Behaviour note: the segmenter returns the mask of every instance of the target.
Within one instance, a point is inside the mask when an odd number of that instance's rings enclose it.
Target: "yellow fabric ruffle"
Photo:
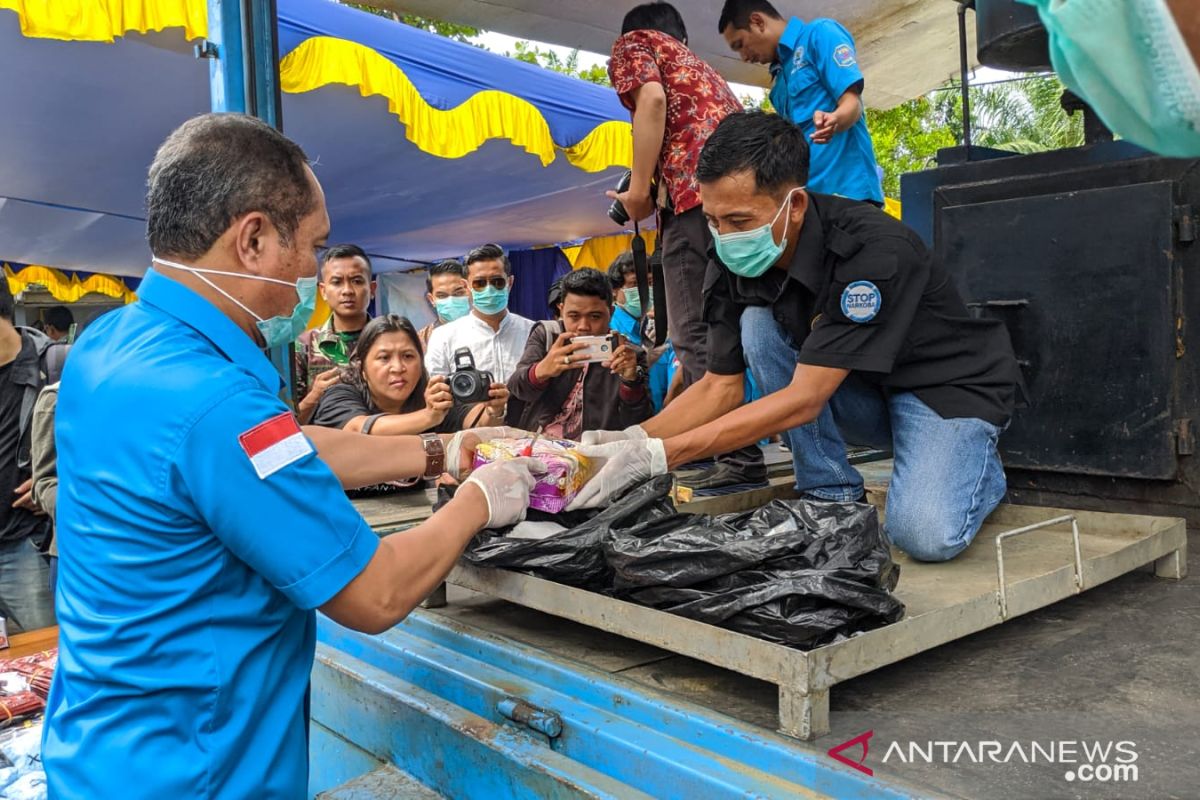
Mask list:
[[[571,248],[572,252],[564,249],[574,269],[590,267],[606,272],[617,256],[631,249],[634,234],[617,234],[612,236],[595,237],[586,241],[578,248]],[[656,246],[656,231],[648,230],[640,233],[646,245],[647,253],[652,253]]]
[[[130,290],[120,278],[102,274],[94,274],[81,281],[77,274],[68,275],[56,269],[43,266],[31,265],[23,268],[18,272],[14,272],[8,264],[4,264],[3,273],[8,282],[9,289],[15,295],[33,285],[43,286],[55,299],[65,303],[77,302],[88,294],[96,293],[129,303],[137,299],[135,293]]]
[[[19,18],[22,33],[27,37],[77,41],[110,42],[130,31],[144,33],[182,26],[188,40],[205,37],[207,33],[207,6],[205,0],[0,0],[0,8],[14,11]]]
[[[372,49],[351,41],[329,37],[314,37],[301,43],[280,61],[281,88],[288,93],[302,93],[335,83],[358,88],[362,96],[382,96],[388,99],[389,110],[405,125],[407,138],[423,151],[444,158],[460,158],[478,149],[488,139],[502,138],[538,157],[544,167],[552,163],[558,150],[563,150],[571,164],[590,173],[612,167],[632,164],[632,139],[630,123],[618,121],[604,122],[577,144],[564,149],[555,145],[544,117],[535,106],[516,96],[496,90],[480,91],[453,109],[443,111],[428,104],[400,68]]]

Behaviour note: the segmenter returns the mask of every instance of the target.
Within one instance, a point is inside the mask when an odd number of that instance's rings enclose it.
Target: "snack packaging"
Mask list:
[[[577,443],[572,441],[538,438],[533,444],[531,456],[546,466],[546,473],[537,477],[536,484],[530,495],[530,508],[549,513],[560,513],[573,499],[592,474],[592,465],[589,459],[576,450]],[[473,463],[476,468],[493,462],[523,457],[531,442],[530,438],[509,438],[481,443],[476,449]]]

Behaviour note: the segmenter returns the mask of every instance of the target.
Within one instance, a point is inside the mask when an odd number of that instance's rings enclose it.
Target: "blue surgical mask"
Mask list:
[[[1042,21],[1049,32],[1050,60],[1063,82],[1090,104],[1107,126],[1117,135],[1161,155],[1176,157],[1200,157],[1200,72],[1165,0],[1022,0],[1037,7]]]
[[[263,276],[199,268],[153,257],[155,263],[195,274],[201,280],[240,308],[256,320],[256,326],[268,347],[278,347],[290,344],[305,330],[315,308],[317,289],[317,276],[299,278],[295,283]],[[280,316],[264,319],[205,276],[211,274],[269,282],[295,287],[298,297],[298,302],[289,316]]]
[[[438,315],[444,322],[451,322],[461,318],[469,313],[471,308],[469,299],[465,296],[452,296],[447,298],[443,298],[435,300],[435,308]]]
[[[740,276],[754,278],[761,276],[778,261],[786,248],[789,218],[785,218],[785,225],[781,241],[776,244],[772,231],[773,226],[781,214],[790,207],[793,189],[770,223],[749,231],[737,232],[721,235],[714,226],[709,225],[718,258],[732,272]]]
[[[640,318],[643,310],[640,296],[637,287],[624,289],[625,302],[621,305],[627,313],[636,318]],[[647,303],[652,309],[653,305],[653,288],[652,286],[647,289]]]
[[[473,306],[482,314],[491,315],[497,314],[507,308],[509,297],[509,288],[499,289],[489,286],[481,291],[471,290]]]

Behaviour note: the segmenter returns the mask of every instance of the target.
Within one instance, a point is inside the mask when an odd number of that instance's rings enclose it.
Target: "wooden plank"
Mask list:
[[[0,658],[14,659],[38,653],[58,646],[59,629],[57,625],[31,631],[15,634],[10,637],[10,645],[8,649],[0,651]]]

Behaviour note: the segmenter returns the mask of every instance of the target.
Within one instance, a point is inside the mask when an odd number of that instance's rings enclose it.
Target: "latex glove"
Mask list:
[[[499,427],[483,427],[464,430],[454,434],[445,448],[446,454],[446,471],[457,480],[461,480],[471,469],[475,448],[479,443],[504,438],[532,438],[534,433],[506,426]]]
[[[588,431],[583,433],[581,437],[581,445],[587,446],[596,445],[603,445],[616,442],[646,440],[650,437],[640,425],[633,425],[621,431]]]
[[[667,472],[667,462],[663,441],[659,439],[644,438],[640,440],[619,441],[597,445],[584,445],[576,448],[577,452],[591,459],[598,469],[567,507],[567,511],[598,507],[607,503],[616,495],[641,482]]]
[[[499,528],[513,525],[525,519],[529,503],[529,495],[535,484],[535,476],[545,473],[546,469],[543,463],[533,458],[517,458],[484,465],[474,471],[464,484],[474,484],[483,492],[487,503],[489,517],[486,528]]]

